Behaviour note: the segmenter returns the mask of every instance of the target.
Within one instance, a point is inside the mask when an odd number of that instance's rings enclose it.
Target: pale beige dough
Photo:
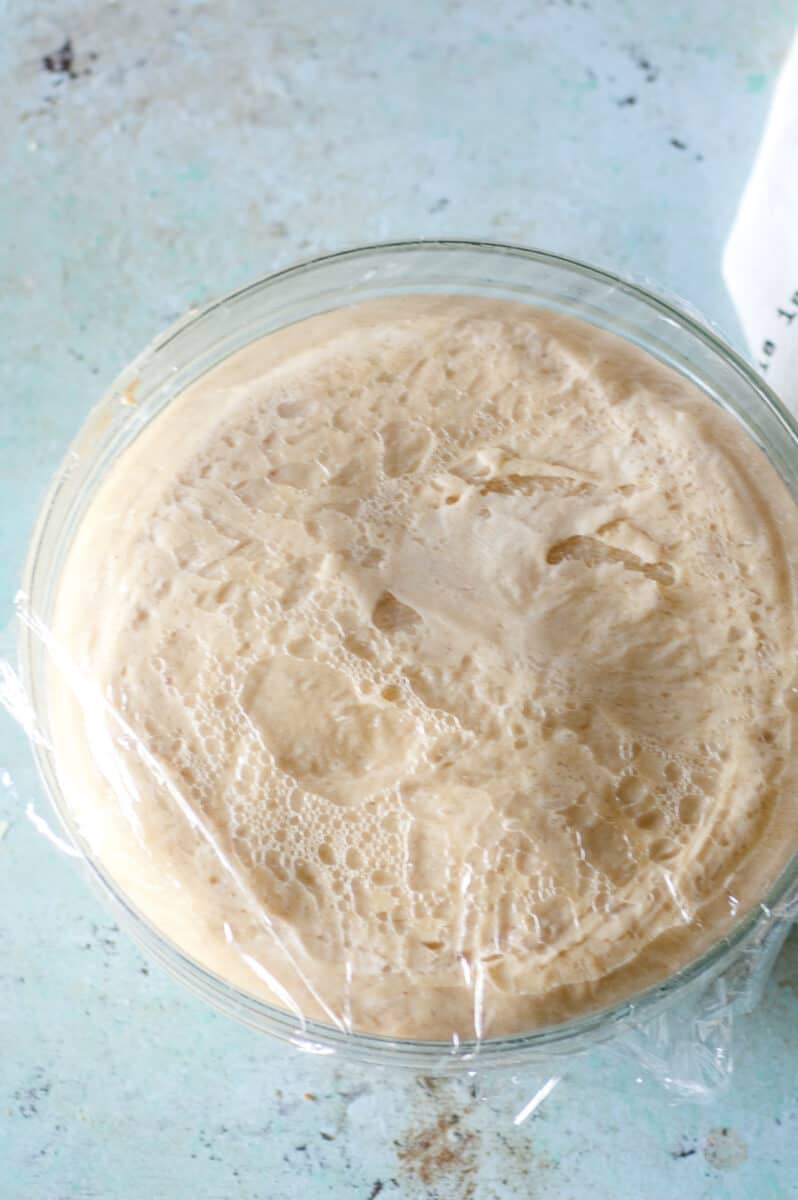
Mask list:
[[[63,574],[53,631],[60,663],[51,690],[55,750],[65,798],[104,867],[139,908],[186,952],[233,984],[306,1015],[357,1030],[430,1039],[511,1033],[581,1014],[659,980],[706,948],[764,893],[797,844],[794,725],[796,509],[775,472],[731,417],[646,353],[581,321],[506,301],[412,296],[342,309],[256,342],[204,376],[165,409],[114,466],[83,521]]]

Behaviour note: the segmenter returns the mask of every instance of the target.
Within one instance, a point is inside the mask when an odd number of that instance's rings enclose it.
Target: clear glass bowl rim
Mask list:
[[[63,801],[46,737],[32,739],[33,756],[48,798],[65,832],[78,849],[91,881],[127,931],[145,951],[213,1007],[250,1026],[319,1054],[337,1053],[349,1059],[434,1072],[508,1066],[574,1052],[591,1043],[607,1039],[628,1020],[642,1021],[715,978],[765,936],[774,920],[798,893],[798,852],[791,859],[764,898],[707,951],[660,982],[621,1001],[564,1022],[509,1036],[465,1042],[434,1042],[349,1032],[311,1019],[301,1019],[235,987],[184,953],[129,901],[88,848]],[[425,253],[441,255],[462,251],[486,256],[495,263],[503,257],[551,267],[619,292],[674,323],[726,364],[744,381],[754,402],[770,414],[784,440],[774,464],[798,504],[798,425],[757,372],[713,331],[672,302],[623,277],[569,257],[523,246],[480,240],[450,239],[416,239],[363,245],[316,257],[261,277],[188,314],[159,334],[119,375],[89,415],[52,480],[35,525],[23,571],[21,589],[22,605],[36,615],[47,608],[38,602],[52,596],[54,582],[49,555],[43,551],[61,486],[73,472],[78,444],[93,418],[120,400],[144,368],[190,331],[257,294],[300,276],[323,272],[336,263]],[[47,728],[41,686],[36,679],[37,656],[47,653],[29,619],[18,620],[18,655],[21,680],[33,703],[39,727]],[[422,289],[405,286],[374,294]]]

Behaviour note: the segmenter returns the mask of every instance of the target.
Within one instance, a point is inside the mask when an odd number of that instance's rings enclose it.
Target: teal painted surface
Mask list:
[[[795,4],[766,0],[754,5],[622,2],[365,3],[295,0],[289,5],[242,0],[165,5],[5,0],[0,48],[0,245],[0,388],[0,626],[6,622],[23,548],[45,482],[99,390],[146,340],[187,307],[300,257],[360,241],[411,235],[459,234],[539,244],[643,277],[683,296],[736,337],[736,326],[719,277],[719,254],[766,115],[771,88],[798,16]],[[543,1080],[528,1074],[459,1083],[418,1080],[302,1056],[215,1016],[144,961],[113,927],[71,865],[35,831],[23,811],[30,800],[43,808],[20,733],[0,723],[0,926],[0,1199],[58,1200],[164,1198],[403,1197],[658,1200],[674,1196],[788,1200],[798,1198],[798,941],[788,942],[760,1010],[737,1023],[735,1076],[727,1093],[707,1107],[678,1105],[627,1062],[603,1056],[579,1063],[531,1119],[516,1128],[513,1119]],[[73,39],[75,78],[43,70],[41,58]]]

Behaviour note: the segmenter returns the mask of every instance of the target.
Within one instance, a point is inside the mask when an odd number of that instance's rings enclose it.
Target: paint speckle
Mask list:
[[[74,51],[71,38],[67,38],[59,49],[42,57],[42,65],[46,71],[57,74],[65,75],[71,78],[77,77],[74,71]]]
[[[682,151],[687,149],[687,145],[679,139],[675,138],[670,138],[670,145],[675,148]]]
[[[450,202],[448,197],[440,197],[430,206],[428,211],[432,214],[438,213],[443,211],[448,207]]]
[[[630,94],[616,101],[618,107],[631,107],[637,105],[637,96],[633,94]]]
[[[646,82],[651,83],[655,82],[659,75],[659,70],[646,55],[632,48],[631,53],[634,60],[635,64],[642,73]]]
[[[209,1133],[203,1129],[198,1130],[198,1138],[201,1148],[206,1151],[208,1161],[218,1163],[222,1161],[221,1155],[216,1152],[216,1143],[213,1134]],[[225,1126],[220,1126],[217,1136],[225,1134],[227,1130]]]
[[[379,1179],[375,1181],[367,1200],[375,1200],[383,1190],[384,1186],[383,1181]]]
[[[78,71],[72,38],[68,36],[66,41],[56,50],[51,54],[44,54],[42,61],[43,70],[55,75],[53,85],[55,89],[67,79],[79,79],[92,73],[90,66],[84,66],[82,71]],[[97,62],[97,55],[94,49],[83,55],[83,61]],[[46,96],[43,103],[50,104],[55,104],[55,96]],[[46,113],[46,108],[41,110]]]
[[[92,70],[89,65],[79,72],[76,68],[74,44],[69,36],[57,50],[43,56],[41,62],[44,70],[59,77],[54,82],[58,84],[62,83],[64,78],[75,80],[83,76],[92,75]],[[85,57],[91,62],[95,62],[98,57],[97,52],[91,51]]]
[[[741,1136],[733,1129],[726,1127],[710,1130],[705,1140],[703,1150],[704,1157],[707,1163],[716,1170],[729,1170],[739,1167],[748,1157],[747,1145]]]
[[[120,931],[116,923],[109,926],[101,926],[96,923],[92,922],[90,927],[93,940],[85,941],[83,948],[90,951],[98,947],[107,954],[112,954],[118,949],[116,936]]]
[[[32,1084],[26,1088],[15,1091],[14,1097],[19,1115],[25,1119],[30,1119],[39,1115],[39,1104],[48,1097],[51,1090],[51,1083],[44,1078],[44,1074],[41,1069],[37,1069]]]
[[[683,1146],[677,1150],[671,1152],[671,1157],[676,1160],[681,1160],[693,1156],[697,1153],[697,1148],[693,1146],[691,1147]]]

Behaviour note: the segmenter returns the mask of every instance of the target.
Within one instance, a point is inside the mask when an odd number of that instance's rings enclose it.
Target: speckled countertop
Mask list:
[[[798,17],[796,3],[764,0],[753,6],[682,0],[658,7],[639,0],[424,2],[222,0],[176,4],[5,0],[0,44],[2,396],[0,407],[0,627],[8,618],[20,559],[44,484],[91,403],[124,362],[183,309],[293,260],[352,243],[413,235],[470,235],[542,245],[643,277],[684,296],[737,340],[738,330],[720,279],[719,256],[766,114],[770,91]],[[526,1122],[512,1123],[541,1080],[522,1073],[472,1083],[418,1079],[301,1055],[216,1016],[143,960],[110,922],[71,865],[37,833],[23,812],[29,800],[45,811],[20,733],[3,720],[0,731],[0,1200],[137,1200],[313,1197],[603,1200],[728,1197],[732,1200],[794,1200],[798,1192],[798,940],[788,942],[759,1011],[737,1022],[732,1086],[709,1106],[680,1105],[627,1062],[603,1055],[580,1063]]]

